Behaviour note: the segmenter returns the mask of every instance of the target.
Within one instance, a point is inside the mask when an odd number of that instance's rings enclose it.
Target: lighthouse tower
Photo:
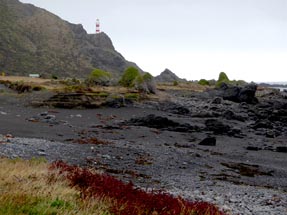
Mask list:
[[[96,34],[100,33],[100,23],[99,19],[96,19]]]

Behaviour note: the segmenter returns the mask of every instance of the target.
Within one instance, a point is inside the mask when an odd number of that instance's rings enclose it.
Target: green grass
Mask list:
[[[108,208],[109,200],[97,199],[87,200],[80,198],[80,192],[74,188],[70,187],[68,182],[64,177],[58,176],[57,172],[52,172],[48,170],[49,166],[44,159],[33,159],[29,161],[18,159],[13,160],[5,159],[0,159],[0,215],[64,215],[81,214],[85,215],[96,214],[110,214]]]

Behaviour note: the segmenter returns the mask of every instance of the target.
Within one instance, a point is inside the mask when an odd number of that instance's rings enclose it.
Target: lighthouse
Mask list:
[[[99,19],[96,19],[96,34],[100,33],[100,23]]]

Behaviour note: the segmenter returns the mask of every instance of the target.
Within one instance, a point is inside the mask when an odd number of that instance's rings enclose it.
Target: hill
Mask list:
[[[173,81],[182,82],[186,82],[186,80],[184,79],[179,78],[177,75],[168,69],[165,69],[161,74],[155,77],[156,82],[175,82]]]
[[[118,52],[115,49],[110,38],[105,33],[93,34],[88,34],[80,24],[72,24],[45,10],[34,6],[30,4],[24,4],[16,0],[0,0],[0,70],[12,75],[26,75],[32,73],[38,73],[42,75],[50,77],[52,75],[67,77],[68,76],[83,77],[90,73],[93,68],[98,68],[109,71],[118,76],[129,66],[137,66],[133,63],[129,62]]]

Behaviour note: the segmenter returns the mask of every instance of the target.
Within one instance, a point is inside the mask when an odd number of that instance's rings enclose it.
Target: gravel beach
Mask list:
[[[175,195],[179,195],[192,200],[202,200],[214,203],[230,214],[282,215],[287,214],[287,157],[284,151],[286,144],[286,125],[281,122],[272,122],[272,128],[257,128],[259,121],[254,116],[254,106],[250,106],[246,109],[239,109],[240,104],[222,100],[220,104],[212,104],[213,100],[200,97],[180,98],[173,100],[169,104],[149,102],[135,104],[121,108],[78,109],[34,108],[27,105],[27,97],[13,98],[2,96],[0,107],[0,156],[4,157],[29,159],[35,157],[43,157],[49,161],[62,160],[68,163],[96,169],[111,174],[124,181],[132,181],[136,186],[146,189],[163,189]],[[234,113],[232,118],[226,119],[226,109]],[[215,129],[213,123],[222,130]],[[272,136],[271,132],[280,134]]]

